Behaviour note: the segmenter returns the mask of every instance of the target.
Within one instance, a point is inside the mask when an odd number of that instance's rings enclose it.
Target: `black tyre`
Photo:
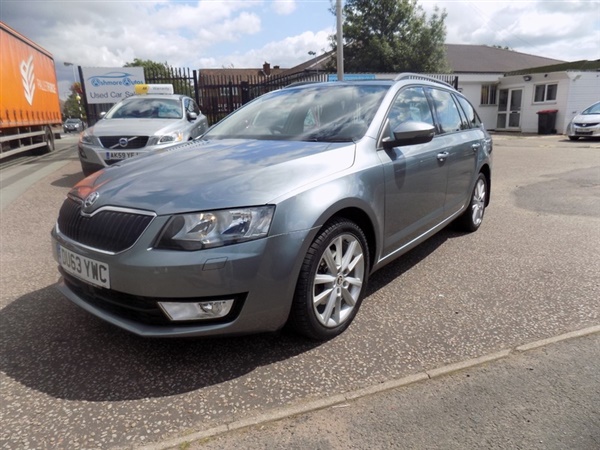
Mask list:
[[[573,141],[575,141],[579,139],[579,136],[568,136],[569,139]]]
[[[47,127],[45,134],[45,140],[46,144],[45,151],[46,153],[50,153],[54,151],[55,149],[54,135],[51,129]]]
[[[87,164],[82,161],[80,161],[82,170],[82,172],[84,175],[86,177],[94,173],[99,170],[97,167],[90,165]]]
[[[476,181],[471,197],[470,203],[468,207],[460,217],[456,221],[457,228],[463,231],[472,232],[477,231],[483,220],[487,200],[488,190],[487,180],[484,174],[480,173]]]
[[[41,140],[42,138],[45,145],[34,150],[33,154],[37,155],[41,155],[53,152],[55,149],[54,134],[50,128],[46,128],[44,132],[44,136],[37,139],[41,139],[37,142],[42,142]]]
[[[356,224],[346,219],[339,218],[333,220],[325,225],[308,250],[303,263],[298,281],[290,315],[289,324],[295,331],[307,337],[317,340],[327,340],[339,335],[349,326],[358,311],[367,285],[369,270],[369,251],[364,233]]]

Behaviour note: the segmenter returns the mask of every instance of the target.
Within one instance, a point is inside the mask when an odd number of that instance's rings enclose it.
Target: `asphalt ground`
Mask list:
[[[396,449],[437,449],[452,450],[485,449],[598,450],[600,445],[600,326],[559,337],[549,342],[537,342],[534,349],[524,346],[477,359],[411,376],[355,392],[302,405],[303,412],[286,410],[257,417],[251,422],[243,421],[175,440],[145,447],[146,450],[186,448],[190,450],[212,450],[235,449],[255,450]]]
[[[74,147],[38,160],[0,170],[1,227],[0,232],[0,378],[2,394],[0,448],[124,448],[173,446],[185,448],[188,438],[243,423],[251,424],[271,413],[296,414],[304,405],[361,392],[464,361],[500,353],[524,344],[600,325],[600,143],[596,141],[570,142],[561,136],[495,136],[492,202],[479,232],[466,235],[446,230],[372,276],[369,293],[354,324],[342,336],[321,345],[285,333],[212,340],[145,340],[111,327],[69,303],[56,292],[57,269],[50,252],[49,233],[68,188],[82,178]],[[452,390],[452,376],[435,380]],[[495,374],[496,363],[485,367]],[[443,419],[435,409],[432,418]]]

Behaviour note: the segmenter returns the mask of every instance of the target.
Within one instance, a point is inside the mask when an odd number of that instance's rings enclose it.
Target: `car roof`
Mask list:
[[[458,92],[453,86],[442,80],[425,75],[410,73],[403,73],[398,75],[395,79],[391,79],[373,80],[375,79],[364,80],[323,81],[315,82],[305,82],[293,83],[285,88],[288,89],[304,86],[331,86],[335,85],[340,86],[363,86],[367,85],[374,86],[386,86],[391,87],[397,84],[421,84],[429,86],[434,86],[441,87]]]
[[[352,80],[348,81],[344,80],[344,81],[313,81],[293,83],[285,87],[285,89],[289,89],[310,86],[355,86],[359,85],[363,86],[368,85],[391,86],[394,84],[393,80]]]

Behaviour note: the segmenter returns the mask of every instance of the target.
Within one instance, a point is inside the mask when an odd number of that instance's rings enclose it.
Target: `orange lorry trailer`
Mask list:
[[[55,134],[62,121],[61,117],[58,88],[53,57],[49,52],[0,21],[0,144],[1,148],[0,159],[19,153],[27,151],[42,153],[53,151]]]

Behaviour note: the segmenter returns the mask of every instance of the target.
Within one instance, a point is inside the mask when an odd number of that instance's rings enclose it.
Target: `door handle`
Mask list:
[[[437,159],[442,162],[446,160],[446,159],[449,155],[449,152],[441,152],[437,154]]]
[[[472,148],[474,152],[477,152],[481,146],[481,144],[480,143],[476,143],[472,145]]]

